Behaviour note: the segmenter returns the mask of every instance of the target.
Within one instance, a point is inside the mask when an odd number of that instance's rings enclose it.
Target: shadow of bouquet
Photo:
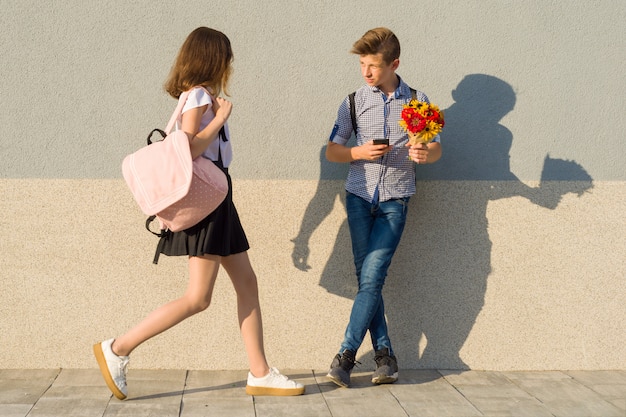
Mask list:
[[[554,210],[557,207],[563,196],[569,193],[575,193],[579,197],[593,188],[593,181],[591,177],[584,169],[581,165],[574,161],[552,158],[547,154],[544,161],[539,187],[535,191],[531,199],[533,202],[543,207]]]

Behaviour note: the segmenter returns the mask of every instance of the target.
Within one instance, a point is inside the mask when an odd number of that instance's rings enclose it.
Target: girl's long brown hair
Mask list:
[[[175,62],[165,83],[164,88],[172,97],[177,98],[184,92],[195,86],[203,86],[207,88],[216,96],[223,92],[228,96],[227,87],[232,70],[231,66],[233,58],[232,48],[228,37],[221,32],[207,27],[199,27],[190,33],[181,47]]]

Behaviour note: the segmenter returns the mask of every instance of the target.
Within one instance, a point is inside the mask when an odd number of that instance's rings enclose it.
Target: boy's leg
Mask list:
[[[379,307],[371,321],[369,329],[373,347],[375,351],[376,370],[372,376],[372,382],[378,384],[394,383],[398,378],[398,369],[397,362],[392,350],[385,317],[384,302],[381,291]],[[406,215],[408,203],[408,199],[386,201],[380,204],[379,212],[372,235],[379,237],[373,241],[375,245],[382,243],[388,256],[389,264],[386,265],[385,276],[401,237],[406,221]]]
[[[353,194],[347,192],[346,203],[346,207],[354,260],[356,275],[359,289],[355,297],[353,304],[350,318],[341,347],[340,352],[346,350],[350,350],[356,354],[362,342],[364,336],[369,326],[369,319],[366,324],[363,320],[358,320],[364,315],[371,316],[370,312],[364,313],[362,309],[365,305],[373,303],[364,292],[360,296],[362,283],[361,278],[362,267],[368,254],[369,246],[375,219],[373,213],[374,205]]]
[[[391,350],[384,313],[384,304],[382,300],[382,290],[390,263],[398,245],[406,222],[406,211],[408,199],[387,201],[376,206],[361,203],[349,197],[347,201],[347,207],[352,210],[348,215],[358,276],[359,289],[354,301],[350,319],[342,346],[342,350],[349,349],[355,351],[359,348],[367,330],[370,330],[375,349],[381,349],[386,346]],[[368,215],[372,218],[373,222],[366,223]]]
[[[350,193],[346,193],[346,208],[350,230],[356,275],[358,281],[363,262],[367,253],[367,249],[374,218],[371,212],[373,206],[360,198]],[[362,341],[362,337],[356,337],[347,344],[345,338],[339,352],[333,359],[327,376],[336,384],[347,388],[350,384],[350,375],[355,363],[355,359],[356,353]],[[363,334],[368,330],[366,325],[362,330]],[[346,334],[351,327],[349,323]]]
[[[408,198],[392,200],[380,203],[372,233],[372,243],[369,250],[373,252],[381,252],[381,256],[386,258],[384,263],[384,275],[385,277],[402,235],[406,221],[408,202]],[[374,314],[370,323],[369,329],[373,347],[375,351],[380,351],[387,347],[390,354],[393,355],[393,351],[391,347],[385,315],[384,303],[381,288],[380,299],[377,310]]]

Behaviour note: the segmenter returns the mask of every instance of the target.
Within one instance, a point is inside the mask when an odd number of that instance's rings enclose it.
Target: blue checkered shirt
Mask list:
[[[356,91],[355,100],[356,122],[357,120],[356,145],[359,146],[373,139],[388,139],[393,148],[379,160],[371,161],[359,160],[351,162],[346,184],[347,191],[373,203],[412,196],[416,192],[415,179],[415,163],[408,159],[407,134],[399,125],[403,106],[412,99],[410,87],[399,78],[400,82],[393,95],[389,97],[378,88],[365,85]],[[353,129],[351,120],[349,99],[345,98],[339,108],[336,121],[329,140],[338,144],[345,145],[350,139]],[[416,100],[428,102],[428,98],[423,92],[417,91]],[[439,135],[434,140],[439,143]]]

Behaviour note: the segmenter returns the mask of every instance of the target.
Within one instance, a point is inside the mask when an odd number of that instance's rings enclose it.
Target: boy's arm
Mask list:
[[[415,162],[419,164],[426,164],[433,163],[439,160],[442,154],[442,150],[440,142],[433,141],[427,144],[421,143],[414,145],[407,144],[406,146],[409,147],[409,158]]]
[[[378,159],[391,150],[392,147],[388,145],[374,145],[372,140],[360,146],[349,147],[330,141],[329,141],[326,150],[326,157],[328,161],[344,163],[351,162],[357,160],[373,160]]]
[[[431,142],[427,145],[428,147],[428,153],[426,163],[433,163],[437,161],[441,158],[442,152],[441,143],[439,142]]]
[[[336,143],[329,141],[325,151],[326,159],[331,162],[341,162],[345,163],[354,161],[356,158],[352,154],[354,147],[349,147]]]

